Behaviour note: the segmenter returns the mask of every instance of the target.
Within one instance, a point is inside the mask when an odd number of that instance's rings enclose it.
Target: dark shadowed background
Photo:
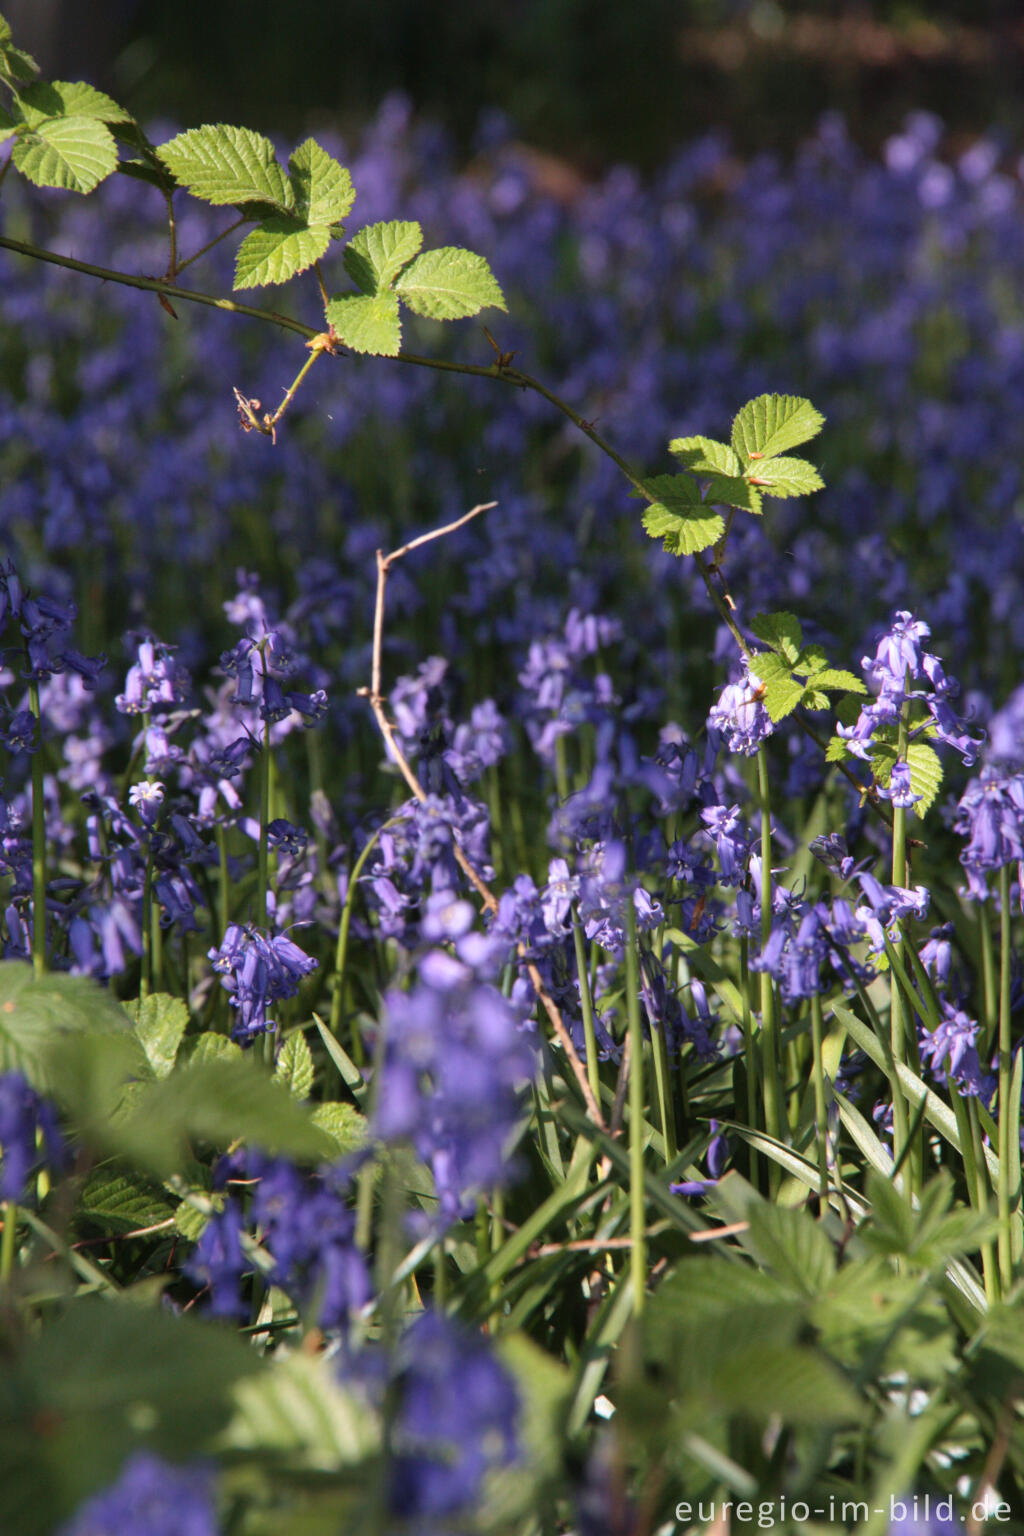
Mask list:
[[[810,130],[824,109],[840,109],[860,143],[874,147],[915,107],[938,112],[958,139],[995,127],[1012,147],[1024,137],[1024,9],[1019,0],[939,0],[862,4],[839,0],[478,0],[172,0],[0,0],[18,42],[34,53],[47,76],[86,79],[106,89],[144,120],[156,116],[187,126],[217,118],[290,134],[331,121],[350,132],[393,90],[406,92],[418,110],[444,122],[467,152],[485,108],[499,108],[512,119],[521,137],[593,171],[617,159],[653,166],[678,142],[716,125],[728,129],[739,149],[787,148]]]

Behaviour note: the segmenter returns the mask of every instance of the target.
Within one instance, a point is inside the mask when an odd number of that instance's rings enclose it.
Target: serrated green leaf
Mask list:
[[[189,1057],[189,1064],[201,1064],[209,1061],[226,1059],[239,1061],[244,1059],[245,1054],[239,1044],[224,1035],[209,1032],[199,1036]]]
[[[154,994],[142,999],[136,999],[126,1005],[126,1010],[135,1025],[135,1033],[142,1046],[154,1076],[160,1078],[167,1076],[173,1067],[181,1041],[189,1022],[188,1008],[182,999],[169,994]]]
[[[724,521],[720,515],[704,507],[698,499],[691,510],[678,510],[684,504],[674,497],[672,505],[658,500],[646,507],[643,517],[643,527],[652,538],[662,538],[666,552],[679,556],[693,554],[715,545],[724,534]],[[680,477],[654,477],[644,483],[648,489],[656,492],[659,479],[670,481]]]
[[[19,125],[16,119],[9,114],[1,105],[0,107],[0,143],[4,142],[16,132]]]
[[[804,694],[804,686],[790,677],[771,680],[765,684],[764,706],[773,722],[777,723],[790,714],[800,704]]]
[[[802,707],[814,712],[823,711],[830,708],[831,702],[827,694],[810,686],[805,693],[802,702]]]
[[[705,503],[732,506],[759,516],[762,512],[761,493],[747,479],[715,475],[708,477],[705,489]]]
[[[743,467],[737,455],[729,445],[701,436],[672,439],[669,444],[669,451],[681,460],[687,469],[698,474],[708,473],[719,474],[729,477],[741,477]]]
[[[750,465],[747,474],[750,482],[758,487],[763,495],[780,499],[808,494],[824,488],[824,483],[815,467],[804,459],[792,457],[780,457]]]
[[[361,1145],[366,1140],[366,1118],[352,1105],[335,1101],[317,1104],[311,1115],[313,1123],[335,1141],[339,1154],[347,1154]]]
[[[108,123],[125,123],[133,121],[131,115],[110,97],[85,82],[37,81],[19,92],[18,99],[25,123],[32,129],[47,119],[73,116]]]
[[[379,1419],[366,1411],[365,1400],[341,1386],[338,1372],[329,1361],[296,1352],[274,1355],[269,1369],[259,1377],[237,1383],[234,1393],[234,1413],[219,1439],[219,1450],[264,1459],[286,1457],[288,1466],[332,1471],[359,1462],[379,1447]]]
[[[192,1142],[202,1141],[223,1149],[238,1139],[275,1153],[315,1162],[328,1158],[334,1149],[328,1137],[314,1125],[308,1111],[253,1061],[226,1058],[186,1064],[161,1081],[142,1085],[129,1115],[109,1128],[109,1146],[162,1179],[180,1170]]]
[[[502,291],[484,257],[456,247],[444,247],[418,254],[401,272],[394,283],[394,290],[414,313],[428,318],[442,320],[469,317],[491,306],[505,311],[507,307]]]
[[[117,168],[118,158],[114,138],[104,123],[85,117],[70,116],[44,120],[34,130],[17,139],[12,153],[15,167],[37,186],[59,188],[84,194],[90,192]]]
[[[131,1042],[131,1023],[125,1011],[110,991],[88,978],[50,972],[36,979],[31,966],[19,961],[0,962],[0,1072],[21,1071],[37,1091],[46,1091],[53,1079],[49,1054],[53,1048],[61,1049],[76,1034],[119,1036],[125,1043]]]
[[[785,611],[773,613],[759,613],[752,619],[750,627],[755,636],[784,658],[791,666],[795,665],[800,654],[802,645],[802,628],[797,616]]]
[[[401,342],[401,329],[398,300],[393,291],[372,296],[366,295],[347,295],[331,300],[326,309],[326,317],[343,343],[355,352],[374,355],[393,356],[398,354]]]
[[[415,221],[391,221],[373,224],[359,231],[346,247],[343,259],[346,271],[364,293],[372,295],[389,288],[402,269],[415,257],[422,244],[422,228]]]
[[[922,797],[914,804],[913,809],[919,818],[923,818],[934,802],[942,783],[943,767],[940,757],[926,741],[917,740],[910,743],[907,750],[907,761],[909,765],[912,791]]]
[[[349,171],[325,151],[314,139],[309,138],[298,147],[288,160],[296,212],[307,224],[329,226],[340,223],[350,210],[356,195]]]
[[[298,1100],[308,1099],[313,1085],[314,1067],[312,1054],[302,1032],[297,1030],[285,1043],[278,1058],[274,1075],[275,1080],[284,1084]]]
[[[750,664],[751,671],[760,682],[765,683],[783,678],[790,679],[792,667],[783,658],[770,651],[757,651],[752,653]]]
[[[27,81],[31,81],[39,74],[39,67],[34,58],[24,50],[14,46],[9,25],[0,18],[4,31],[0,31],[0,75],[17,85]]]
[[[845,762],[851,754],[846,740],[836,735],[829,740],[826,750],[825,758],[827,763],[836,763]]]
[[[761,1422],[776,1415],[787,1422],[815,1427],[859,1420],[864,1415],[859,1399],[837,1369],[818,1353],[799,1345],[783,1345],[767,1340],[721,1363],[711,1379],[712,1398],[715,1405],[743,1413]]]
[[[131,1170],[100,1168],[88,1178],[79,1195],[77,1215],[100,1226],[107,1232],[120,1235],[149,1228],[171,1220],[173,1213],[173,1204],[159,1184]]]
[[[789,449],[809,440],[820,432],[825,419],[805,398],[765,394],[749,402],[738,412],[733,424],[731,441],[733,447],[746,464],[772,459]]]
[[[867,693],[866,687],[862,680],[853,673],[840,669],[827,668],[814,674],[813,681],[815,687],[827,689],[834,689],[863,695]]]
[[[245,237],[237,253],[233,287],[235,291],[285,282],[298,273],[306,270],[324,254],[330,243],[330,230],[326,225],[309,226],[290,216],[278,214],[267,219]]]
[[[181,134],[159,147],[156,153],[177,181],[198,198],[217,206],[227,205],[266,204],[283,213],[293,213],[295,198],[291,183],[277,160],[271,141],[253,130],[225,125],[205,125]]]
[[[743,1243],[756,1258],[797,1294],[809,1297],[816,1297],[827,1287],[836,1269],[834,1249],[819,1224],[805,1211],[763,1202],[752,1207],[748,1216],[749,1230]]]

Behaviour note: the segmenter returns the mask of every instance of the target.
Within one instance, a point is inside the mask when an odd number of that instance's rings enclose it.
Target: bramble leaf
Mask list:
[[[14,46],[10,25],[0,15],[0,76],[17,86],[20,82],[31,81],[39,74],[38,65],[32,56],[23,50]]]
[[[246,236],[237,253],[233,287],[235,291],[260,286],[283,283],[296,274],[307,269],[324,254],[330,242],[330,229],[325,225],[309,226],[294,217],[278,214],[264,221]]]
[[[703,473],[720,474],[729,477],[738,477],[742,475],[743,467],[737,455],[729,445],[701,436],[673,439],[669,444],[669,451],[681,460],[685,467],[693,473]]]
[[[18,101],[24,120],[31,129],[48,119],[74,116],[108,123],[129,123],[133,121],[131,114],[114,102],[112,98],[85,82],[37,81],[19,92]]]
[[[761,494],[746,478],[714,475],[708,479],[705,491],[705,501],[709,504],[718,504],[730,506],[758,515],[762,512]]]
[[[289,158],[289,170],[294,196],[296,214],[310,225],[333,225],[341,222],[350,210],[356,195],[349,171],[325,151],[313,138],[302,142]]]
[[[113,1035],[132,1041],[129,1016],[111,992],[90,979],[49,972],[36,979],[29,964],[13,961],[0,963],[0,1072],[20,1071],[38,1091],[46,1091],[51,1081],[50,1052],[63,1049],[70,1037],[78,1033]]]
[[[413,312],[427,318],[442,320],[469,317],[488,307],[507,308],[503,294],[486,260],[477,254],[455,247],[444,247],[418,254],[401,272],[394,284],[394,289]]]
[[[732,446],[747,465],[751,461],[768,460],[816,436],[822,428],[825,418],[804,398],[765,393],[747,403],[737,414],[732,427]]]
[[[331,300],[326,309],[326,317],[343,343],[355,352],[375,355],[396,356],[400,348],[401,336],[398,301],[393,291],[375,295],[347,295]]]
[[[764,495],[781,499],[810,493],[824,488],[824,483],[816,468],[805,459],[794,457],[778,457],[759,463],[752,464],[748,471],[749,480],[761,489]]]
[[[907,760],[909,765],[912,791],[922,797],[912,808],[919,818],[923,818],[934,802],[942,783],[943,769],[941,760],[933,748],[925,741],[917,740],[910,743],[907,750]]]
[[[287,1086],[295,1097],[301,1100],[307,1099],[313,1086],[314,1066],[312,1054],[302,1032],[298,1031],[289,1037],[279,1055],[274,1074],[274,1080]]]
[[[763,703],[772,721],[776,723],[790,714],[800,703],[804,694],[804,686],[787,676],[766,682]]]
[[[781,657],[770,651],[759,651],[752,654],[750,662],[750,673],[763,683],[783,678],[789,678],[792,670],[789,664]]]
[[[37,186],[58,188],[86,194],[117,169],[118,158],[115,140],[105,124],[88,117],[69,116],[42,120],[35,129],[17,140],[12,153],[15,167]]]
[[[389,221],[367,226],[356,234],[346,247],[343,259],[346,271],[364,293],[372,295],[389,288],[399,273],[416,255],[422,244],[422,228],[415,221]]]
[[[821,671],[815,672],[813,679],[814,685],[819,688],[843,690],[863,695],[868,691],[862,679],[850,672],[842,669],[827,668]]]
[[[157,153],[178,182],[198,198],[216,206],[260,203],[272,205],[279,212],[290,213],[294,210],[295,196],[291,184],[277,160],[270,140],[252,130],[220,124],[204,126],[184,132],[158,148]]]
[[[756,614],[751,623],[752,632],[761,640],[793,666],[799,657],[802,644],[802,628],[796,616],[787,611],[768,614]]]
[[[366,1118],[352,1105],[335,1101],[319,1103],[313,1110],[311,1117],[314,1124],[337,1144],[338,1155],[346,1154],[354,1150],[364,1142],[366,1137]]]
[[[155,1225],[170,1220],[174,1207],[160,1184],[142,1175],[123,1169],[119,1171],[108,1167],[95,1170],[86,1181],[79,1197],[78,1215],[101,1225],[109,1232],[121,1234]]]
[[[701,500],[697,483],[687,476],[658,475],[643,481],[645,489],[655,500],[646,508],[642,524],[650,537],[662,539],[667,552],[681,556],[696,553],[715,544],[724,532],[724,522],[719,514],[708,509]]]
[[[154,1077],[165,1078],[172,1069],[189,1020],[188,1008],[182,999],[169,994],[159,993],[133,1000],[125,1005],[128,1015],[134,1020],[136,1036],[142,1046]]]

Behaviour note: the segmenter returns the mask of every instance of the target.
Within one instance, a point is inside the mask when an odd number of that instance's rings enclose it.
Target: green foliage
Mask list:
[[[314,1077],[314,1066],[312,1054],[302,1032],[297,1031],[289,1036],[279,1055],[274,1074],[274,1080],[287,1086],[292,1094],[299,1100],[308,1099],[312,1090]]]
[[[125,1010],[135,1025],[135,1034],[143,1048],[153,1076],[157,1078],[167,1077],[173,1067],[189,1021],[188,1009],[182,999],[169,994],[154,994],[147,997],[134,1000],[125,1005]]]
[[[387,291],[374,295],[348,295],[333,299],[327,304],[326,317],[341,341],[354,352],[393,357],[399,353],[401,342],[401,328],[398,298],[392,291]]]
[[[0,963],[0,1072],[20,1071],[38,1091],[47,1091],[54,1085],[54,1063],[74,1035],[106,1035],[119,1037],[129,1060],[139,1060],[139,1052],[130,1045],[130,1018],[111,993],[90,979],[50,973],[37,978],[27,963],[12,961]]]
[[[344,268],[362,292],[372,296],[388,290],[405,265],[415,257],[422,247],[422,227],[414,221],[389,221],[364,227],[346,246],[344,254]]]
[[[717,543],[724,531],[724,522],[720,514],[706,507],[693,480],[683,475],[661,475],[650,477],[643,482],[645,492],[651,497],[651,504],[644,510],[643,527],[653,537],[662,539],[664,548],[670,553],[678,555],[694,554]]]
[[[777,723],[799,706],[815,711],[829,708],[828,692],[865,693],[864,684],[852,673],[831,668],[822,647],[811,644],[804,646],[801,625],[793,613],[757,614],[750,624],[754,634],[771,648],[767,651],[754,653],[750,662],[751,675],[757,677],[765,687],[764,704],[772,720]]]
[[[744,464],[770,460],[818,435],[826,419],[806,400],[798,397],[764,394],[748,402],[736,415],[732,429],[732,446]],[[800,464],[801,460],[787,461]]]
[[[204,126],[186,131],[159,146],[157,153],[176,181],[198,198],[215,206],[232,205],[243,209],[251,204],[268,205],[278,213],[294,212],[295,196],[291,183],[279,163],[270,140],[250,129],[220,124]]]

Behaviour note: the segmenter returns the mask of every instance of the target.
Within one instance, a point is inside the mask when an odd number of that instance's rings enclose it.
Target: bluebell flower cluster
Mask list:
[[[44,1166],[59,1170],[67,1162],[67,1151],[53,1105],[34,1091],[21,1072],[0,1073],[0,1199],[21,1202],[26,1196],[31,1175]]]
[[[216,1511],[215,1472],[205,1465],[174,1466],[151,1452],[139,1451],[129,1457],[113,1485],[87,1500],[61,1529],[57,1536],[219,1536],[220,1526]]]

